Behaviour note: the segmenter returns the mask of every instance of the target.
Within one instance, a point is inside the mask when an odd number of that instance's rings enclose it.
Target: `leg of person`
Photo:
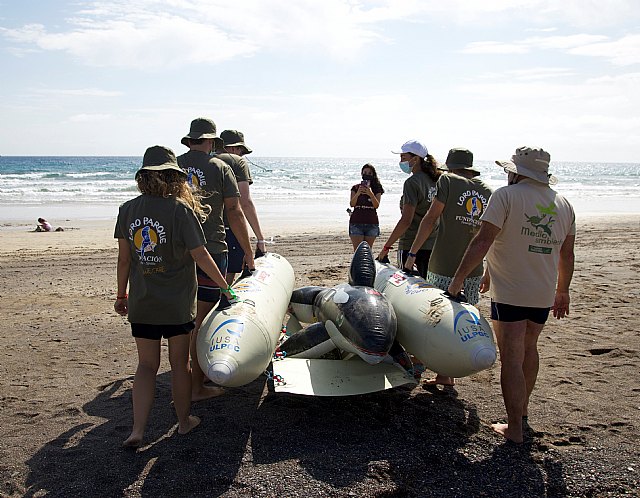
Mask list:
[[[185,434],[189,432],[200,423],[200,418],[191,415],[191,374],[189,370],[190,333],[186,333],[173,336],[168,338],[169,350],[169,358],[171,369],[172,396],[174,403],[174,407],[178,420],[178,434]]]
[[[197,301],[197,312],[194,330],[190,334],[191,377],[191,400],[195,402],[218,396],[224,393],[224,389],[220,387],[207,386],[203,385],[206,379],[205,374],[200,366],[197,356],[197,338],[200,326],[209,312],[213,309],[215,302]]]
[[[431,250],[422,250],[422,249],[417,252],[415,263],[417,270],[419,274],[422,278],[426,278],[428,270],[429,261],[431,253]],[[404,266],[404,260],[403,263]]]
[[[354,252],[360,243],[365,240],[364,237],[364,232],[361,224],[353,224],[349,223],[349,235],[353,246]]]
[[[195,324],[195,328],[191,334],[190,349],[191,358],[192,394],[192,401],[198,401],[221,395],[224,391],[221,387],[204,387],[205,375],[200,366],[197,357],[197,337],[201,324],[220,298],[220,290],[213,281],[211,281],[207,275],[198,268],[197,271],[198,285],[197,298],[197,308]],[[225,276],[227,268],[227,253],[216,253],[211,254],[221,273]]]
[[[376,237],[374,236],[372,237],[364,237],[364,239],[370,247],[373,247],[374,241],[375,243]]]
[[[353,247],[354,251],[355,251],[361,242],[365,240],[365,237],[361,235],[350,235],[350,237]]]
[[[528,320],[527,322],[525,338],[525,345],[523,369],[526,385],[526,397],[523,409],[523,416],[528,416],[528,405],[530,396],[535,386],[539,369],[539,356],[537,348],[537,342],[544,325]]]
[[[230,228],[226,228],[226,240],[228,249],[227,258],[227,267],[226,280],[228,284],[232,284],[235,278],[236,274],[241,273],[243,269],[244,253],[240,244],[232,230]]]
[[[364,234],[364,239],[372,249],[375,239],[380,235],[379,225],[375,224],[371,224],[367,226],[367,229]]]
[[[138,354],[138,364],[134,378],[133,389],[133,428],[130,435],[123,443],[124,446],[136,447],[141,444],[148,419],[153,403],[155,395],[155,389],[156,377],[160,362],[160,340],[142,338],[136,337],[136,342]]]
[[[522,416],[527,394],[527,390],[523,366],[525,350],[525,339],[527,324],[527,320],[508,322],[493,319],[493,324],[500,353],[501,371],[501,387],[507,415],[507,424],[491,424],[494,430],[513,442],[519,443],[523,442]]]

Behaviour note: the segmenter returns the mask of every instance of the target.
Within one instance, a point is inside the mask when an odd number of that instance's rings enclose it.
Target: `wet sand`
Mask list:
[[[638,236],[640,224],[636,216],[580,218],[570,318],[560,321],[550,320],[540,339],[541,371],[530,405],[530,423],[535,431],[520,448],[507,444],[489,425],[505,419],[499,383],[499,366],[458,381],[455,394],[429,391],[419,386],[348,398],[317,398],[269,393],[264,377],[212,400],[196,403],[192,412],[202,418],[202,424],[187,436],[176,435],[176,418],[170,403],[170,368],[165,354],[158,379],[156,400],[143,447],[136,452],[120,447],[131,425],[131,389],[137,358],[127,322],[113,311],[116,253],[112,222],[53,221],[66,229],[58,233],[27,233],[28,224],[8,223],[0,227],[0,317],[4,325],[0,340],[0,495],[5,496],[412,496],[637,496],[640,485],[640,389],[638,385],[640,342],[635,316],[640,294],[640,266]],[[264,233],[277,235],[269,249],[286,257],[296,270],[296,285],[333,285],[345,281],[352,250],[342,222],[330,228],[306,229],[267,226]],[[489,299],[483,296],[479,308],[486,316]]]

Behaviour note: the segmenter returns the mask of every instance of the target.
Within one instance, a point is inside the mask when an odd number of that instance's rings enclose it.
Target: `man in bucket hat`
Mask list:
[[[223,161],[209,155],[217,144],[222,144],[221,139],[217,136],[215,123],[211,119],[199,117],[193,120],[188,134],[182,138],[181,143],[189,147],[190,151],[177,157],[178,163],[187,173],[190,184],[205,191],[207,195],[202,201],[211,207],[211,212],[202,227],[206,238],[206,247],[223,274],[227,272],[228,250],[225,240],[225,228],[223,220],[223,211],[227,216],[241,246],[245,252],[245,261],[250,270],[255,268],[245,218],[240,206],[238,186],[231,168]],[[219,388],[207,387],[203,385],[205,378],[197,360],[196,339],[201,323],[220,298],[220,289],[205,273],[198,269],[197,315],[191,342],[192,374],[192,399],[196,401],[222,394],[223,390]]]
[[[240,191],[240,204],[247,221],[257,238],[256,251],[256,256],[260,256],[266,252],[264,236],[260,224],[256,208],[250,193],[250,185],[253,184],[249,163],[243,156],[253,151],[244,144],[244,135],[236,130],[225,130],[220,134],[223,144],[221,149],[217,149],[216,157],[227,163],[233,171]],[[232,283],[236,274],[241,272],[244,255],[243,249],[227,221],[225,216],[226,239],[228,247],[228,265],[227,282]]]
[[[523,430],[528,427],[528,402],[536,381],[539,365],[537,341],[550,312],[559,319],[569,314],[569,289],[574,267],[575,215],[572,207],[567,200],[549,187],[556,179],[548,173],[550,155],[541,148],[519,147],[509,161],[496,161],[508,174],[508,185],[495,190],[481,219],[482,224],[479,232],[471,242],[447,291],[456,296],[462,288],[465,277],[487,256],[487,267],[480,292],[491,291],[491,316],[500,353],[502,391],[507,414],[507,423],[493,424],[494,430],[513,442],[523,442]]]
[[[437,192],[428,211],[421,221],[404,267],[412,271],[417,252],[431,234],[434,227],[438,226],[438,234],[431,255],[425,280],[429,283],[443,290],[447,289],[469,243],[480,228],[480,217],[486,207],[492,191],[479,177],[480,172],[473,164],[473,155],[471,151],[461,148],[454,148],[449,151],[445,165],[450,173],[440,176],[436,184]],[[483,270],[482,261],[464,281],[464,291],[467,302],[475,305],[479,299],[479,291]],[[437,374],[436,378],[425,381],[425,385],[454,386],[454,378]]]

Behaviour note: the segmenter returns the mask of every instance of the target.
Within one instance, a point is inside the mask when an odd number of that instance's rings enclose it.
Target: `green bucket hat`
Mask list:
[[[215,123],[210,119],[201,117],[194,119],[191,123],[189,133],[180,140],[182,144],[188,147],[190,139],[214,139],[214,150],[223,144],[222,139],[218,137]]]
[[[246,154],[252,153],[252,149],[249,148],[244,142],[244,136],[242,132],[235,130],[225,130],[221,133],[220,137],[223,141],[225,146],[235,146],[244,148]]]
[[[473,153],[467,149],[459,148],[454,148],[449,151],[445,164],[448,171],[464,169],[473,172],[476,176],[480,175],[480,171],[473,166]]]
[[[176,157],[173,151],[166,147],[157,145],[148,148],[144,153],[142,167],[137,171],[135,177],[137,178],[140,173],[144,170],[154,171],[169,170],[174,170],[183,174],[186,178],[187,174],[177,163]]]

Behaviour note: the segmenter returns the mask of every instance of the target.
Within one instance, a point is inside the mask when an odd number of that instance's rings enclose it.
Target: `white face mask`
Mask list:
[[[411,167],[409,162],[407,161],[401,161],[399,164],[400,169],[405,173],[407,174],[411,173]]]

